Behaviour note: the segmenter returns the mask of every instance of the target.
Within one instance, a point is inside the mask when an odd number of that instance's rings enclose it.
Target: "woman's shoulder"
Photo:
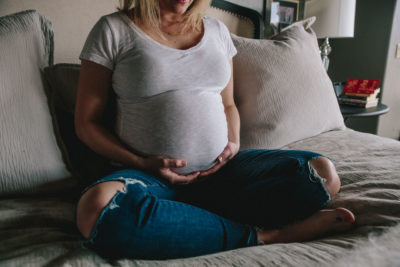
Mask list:
[[[204,16],[203,19],[204,23],[207,23],[207,26],[212,29],[217,31],[218,33],[222,35],[225,35],[230,32],[229,31],[226,25],[220,20],[214,17],[208,16]]]
[[[123,19],[122,19],[125,14],[121,11],[117,11],[112,13],[106,14],[104,15],[99,18],[98,22],[104,24],[108,24],[109,26],[116,25],[123,23]]]
[[[226,25],[223,22],[216,18],[211,16],[207,16],[207,15],[203,17],[203,21],[208,24],[211,25],[215,26],[216,27],[221,27],[221,25]]]
[[[92,31],[99,32],[110,32],[109,36],[111,36],[117,40],[124,39],[124,36],[126,36],[131,32],[130,25],[129,17],[122,11],[118,11],[104,15],[99,18],[97,22],[94,26]]]

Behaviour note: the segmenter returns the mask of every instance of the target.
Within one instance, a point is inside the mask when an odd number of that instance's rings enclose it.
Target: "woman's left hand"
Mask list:
[[[199,177],[198,175],[199,178],[203,177],[208,176],[216,172],[231,159],[238,153],[239,149],[239,144],[229,141],[227,145],[224,149],[222,153],[217,157],[217,162],[214,166],[207,170],[200,172]]]

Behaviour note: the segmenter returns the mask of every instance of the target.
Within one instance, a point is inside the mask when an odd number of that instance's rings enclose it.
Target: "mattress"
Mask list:
[[[314,151],[328,156],[335,164],[342,181],[341,191],[331,202],[330,207],[345,207],[353,211],[356,217],[356,227],[350,231],[303,243],[276,244],[251,247],[192,258],[157,261],[126,259],[109,262],[81,245],[82,239],[75,225],[75,205],[77,198],[76,191],[52,196],[4,198],[0,199],[0,266],[176,266],[398,266],[400,262],[400,193],[400,142],[390,139],[346,129],[338,131],[332,131],[288,145],[283,149],[298,149]]]

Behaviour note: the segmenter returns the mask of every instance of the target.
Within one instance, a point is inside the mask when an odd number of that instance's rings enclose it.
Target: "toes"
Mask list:
[[[338,208],[334,210],[339,214],[337,214],[336,221],[341,222],[345,222],[353,224],[355,221],[355,217],[353,213],[349,210],[344,208]]]

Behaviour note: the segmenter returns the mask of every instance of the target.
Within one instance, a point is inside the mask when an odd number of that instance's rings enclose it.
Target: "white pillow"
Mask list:
[[[0,18],[0,151],[0,195],[26,193],[50,192],[73,185],[74,181],[66,168],[54,134],[52,120],[49,110],[41,76],[41,69],[52,63],[53,43],[51,25],[49,21],[34,11],[26,11]]]
[[[241,121],[241,149],[258,148],[280,148],[290,143],[328,131],[333,130],[346,129],[343,120],[334,92],[333,86],[323,66],[319,53],[318,43],[315,35],[310,27],[316,19],[314,17],[292,24],[270,40],[259,40],[240,37],[231,35],[238,52],[233,59],[234,73],[234,86],[235,100],[239,110]]]

